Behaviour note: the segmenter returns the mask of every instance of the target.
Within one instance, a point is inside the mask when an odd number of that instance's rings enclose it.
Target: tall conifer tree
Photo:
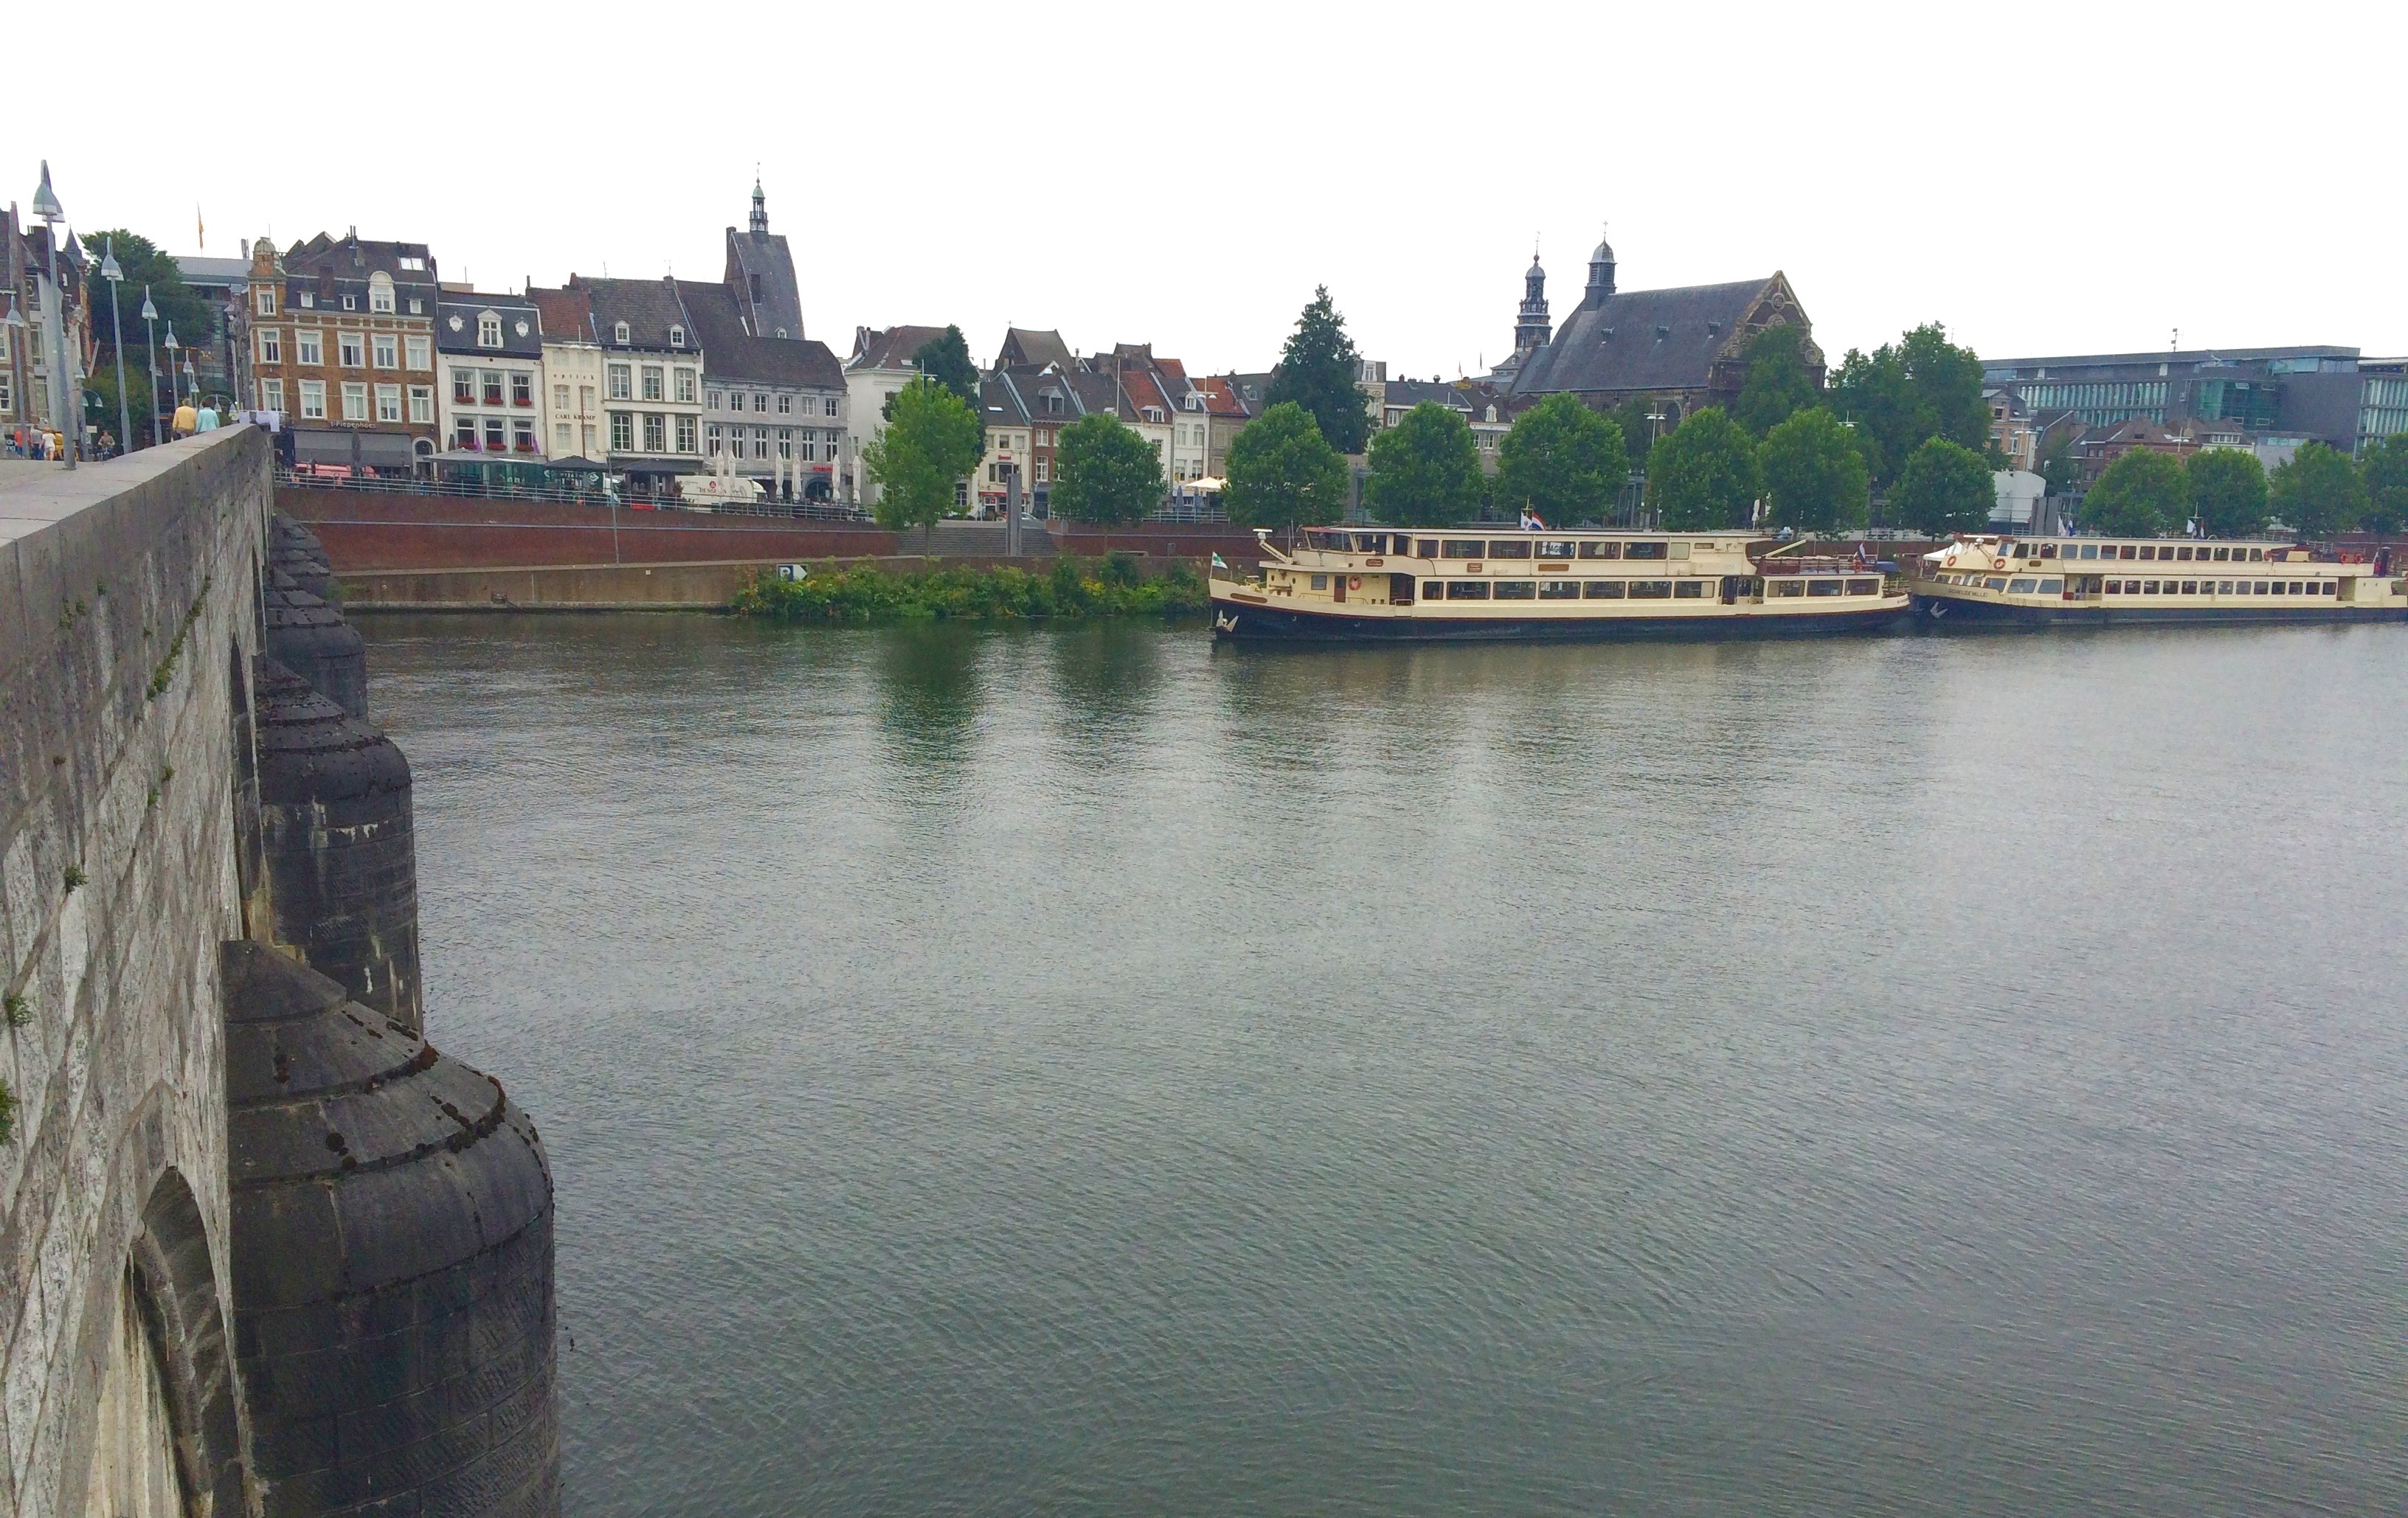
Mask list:
[[[1267,405],[1294,401],[1312,416],[1325,440],[1341,454],[1362,453],[1370,429],[1367,398],[1360,385],[1360,356],[1346,331],[1326,286],[1320,286],[1313,300],[1304,309],[1283,351],[1279,369],[1267,395]]]

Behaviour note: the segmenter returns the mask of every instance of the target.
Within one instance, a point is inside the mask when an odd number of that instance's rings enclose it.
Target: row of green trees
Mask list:
[[[2396,533],[2408,519],[2408,435],[2401,435],[2368,449],[2362,461],[2320,443],[2308,442],[2270,475],[2252,453],[2233,449],[2207,449],[2180,461],[2163,453],[2136,449],[2113,462],[2084,499],[2083,525],[2117,536],[2151,536],[2178,531],[2194,522],[2208,537],[2262,536],[2276,519],[2304,539],[2357,529]]]

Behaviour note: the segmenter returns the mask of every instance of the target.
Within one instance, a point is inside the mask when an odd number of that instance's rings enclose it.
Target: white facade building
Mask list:
[[[547,455],[543,407],[543,342],[538,308],[525,297],[446,290],[438,303],[436,325],[440,455],[454,457],[506,458],[536,463]]]

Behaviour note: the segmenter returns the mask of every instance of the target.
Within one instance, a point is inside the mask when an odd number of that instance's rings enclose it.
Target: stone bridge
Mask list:
[[[324,557],[306,531],[272,516],[268,439],[239,426],[76,471],[23,464],[0,476],[0,944],[7,1016],[0,1031],[0,1511],[33,1518],[350,1513],[509,1515],[557,1512],[551,1179],[533,1125],[493,1080],[441,1055],[423,1038],[408,762],[367,719],[362,645],[334,605]]]

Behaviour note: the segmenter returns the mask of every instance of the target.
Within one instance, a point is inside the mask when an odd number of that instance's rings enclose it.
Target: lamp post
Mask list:
[[[150,420],[154,447],[162,442],[157,394],[158,371],[156,354],[155,323],[158,313],[150,296],[150,289],[146,283],[144,299],[139,314],[146,327],[146,352],[151,416]]]
[[[121,424],[119,434],[121,450],[131,451],[130,417],[122,355],[122,316],[119,299],[119,287],[123,278],[122,268],[113,255],[113,236],[105,245],[105,255],[99,269],[101,277],[108,281],[111,296],[112,331]]]
[[[176,371],[177,354],[179,348],[171,318],[167,324],[166,336],[162,345],[167,352],[166,372],[170,393],[170,399],[179,406],[181,397],[178,391],[178,382]]]
[[[64,210],[52,189],[46,159],[41,162],[41,179],[33,202],[34,214],[46,224],[50,286],[44,315],[51,418],[61,433],[64,468],[71,470],[76,467],[76,452],[80,440],[80,414],[71,422],[66,416],[65,346],[64,328],[64,294],[58,273],[58,225],[64,219]]]

